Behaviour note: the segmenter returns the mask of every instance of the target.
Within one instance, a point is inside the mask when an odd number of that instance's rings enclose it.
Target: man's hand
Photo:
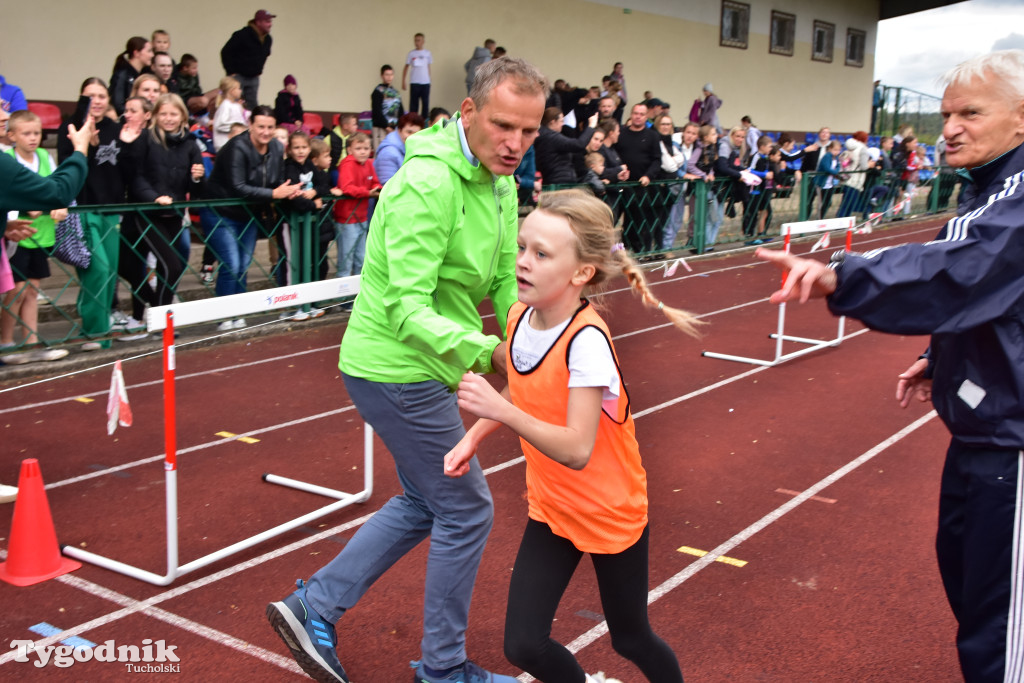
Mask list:
[[[896,391],[896,398],[902,408],[906,408],[915,396],[921,402],[931,401],[931,394],[932,380],[924,378],[923,375],[928,366],[928,358],[920,358],[905,371],[899,375]]]
[[[641,186],[646,187],[650,184],[650,178],[645,175],[645,176],[640,177],[639,182]]]
[[[783,251],[758,248],[755,252],[756,257],[774,264],[782,270],[786,275],[782,288],[770,295],[770,303],[779,304],[799,299],[800,303],[805,303],[811,297],[820,298],[835,292],[837,281],[835,272],[817,260],[797,257]]]
[[[77,151],[87,156],[90,143],[96,131],[95,124],[91,117],[87,117],[85,122],[80,128],[76,128],[73,124],[69,124],[67,136],[71,142],[75,151]]]
[[[7,221],[4,235],[8,240],[15,241],[20,241],[32,236],[37,230],[30,225],[32,221],[25,219],[16,219]]]

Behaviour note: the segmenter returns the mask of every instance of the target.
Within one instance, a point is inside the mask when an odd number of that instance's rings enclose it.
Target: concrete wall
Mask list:
[[[646,89],[672,104],[676,119],[684,120],[703,83],[711,81],[723,102],[722,125],[732,125],[747,113],[764,130],[813,130],[825,124],[840,132],[868,128],[878,0],[751,0],[749,49],[719,47],[720,0],[632,0],[629,7],[586,0],[518,0],[514,2],[439,0],[415,4],[393,0],[354,3],[349,0],[268,0],[267,9],[278,15],[273,27],[274,49],[262,78],[260,101],[271,104],[285,74],[295,74],[306,110],[361,111],[369,108],[369,94],[378,81],[380,64],[391,63],[399,75],[414,32],[423,31],[434,57],[432,104],[455,110],[465,95],[463,65],[475,47],[491,36],[512,54],[530,59],[549,76],[584,86],[597,84],[616,60],[624,63],[630,100],[635,102]],[[214,89],[222,75],[218,52],[231,33],[250,19],[258,5],[237,0],[154,2],[36,0],[8,5],[4,13],[4,35],[0,52],[0,71],[10,82],[21,86],[30,100],[74,101],[80,82],[90,75],[109,79],[115,57],[130,36],[165,28],[172,36],[172,55],[190,52],[198,57],[203,88]],[[768,54],[768,35],[772,8],[797,16],[795,56],[789,57]],[[834,62],[827,64],[810,60],[812,25],[816,18],[836,25]],[[868,33],[864,67],[845,67],[845,36],[849,26]],[[47,38],[44,51],[34,38],[42,32]]]

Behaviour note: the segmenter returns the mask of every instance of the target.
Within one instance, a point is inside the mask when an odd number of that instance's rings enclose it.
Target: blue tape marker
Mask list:
[[[38,624],[30,626],[28,630],[44,637],[51,637],[57,635],[64,630],[46,622],[42,622]],[[60,642],[63,644],[75,648],[80,647],[95,648],[96,644],[78,636],[74,636]]]

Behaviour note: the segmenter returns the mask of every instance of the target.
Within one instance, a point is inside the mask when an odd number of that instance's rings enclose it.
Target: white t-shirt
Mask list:
[[[615,414],[621,389],[617,370],[609,343],[599,328],[587,327],[580,331],[572,342],[569,351],[569,387],[599,387],[603,389],[603,408],[611,414]],[[523,372],[535,367],[554,344],[568,325],[571,318],[549,329],[536,331],[530,324],[534,310],[529,307],[523,315],[522,323],[517,328],[511,343],[512,361],[516,370]]]
[[[410,83],[415,84],[427,84],[431,83],[429,66],[432,62],[432,56],[430,51],[425,49],[419,50],[414,49],[409,52],[405,63],[410,66]]]

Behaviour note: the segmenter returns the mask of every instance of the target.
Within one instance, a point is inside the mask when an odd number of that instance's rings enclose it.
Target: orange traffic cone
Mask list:
[[[53,578],[81,567],[81,563],[63,557],[60,553],[40,470],[37,459],[23,459],[18,486],[19,492],[13,516],[7,561],[0,564],[0,580],[19,586],[27,586]]]

